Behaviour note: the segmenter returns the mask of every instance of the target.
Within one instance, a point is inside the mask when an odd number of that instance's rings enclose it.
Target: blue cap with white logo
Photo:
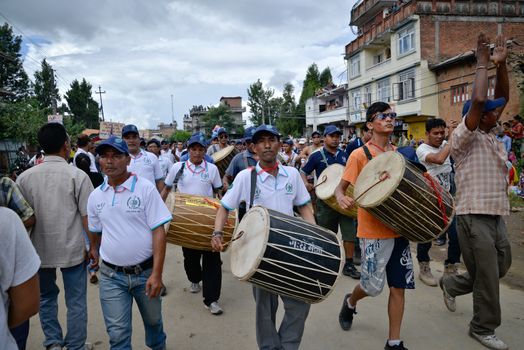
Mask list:
[[[336,133],[340,133],[338,134],[342,135],[342,132],[334,125],[328,125],[324,130],[324,136],[329,135]]]
[[[102,142],[97,146],[95,150],[97,154],[102,154],[103,150],[109,147],[114,149],[121,153],[123,153],[129,155],[129,151],[126,142],[122,139],[116,136],[112,136],[106,140]]]
[[[135,133],[138,135],[139,133],[137,128],[135,125],[129,124],[130,125],[125,125],[122,130],[122,137],[123,137],[127,134],[131,133]]]
[[[206,141],[204,136],[203,134],[197,135],[199,134],[195,135],[194,135],[188,140],[187,145],[188,148],[195,144],[198,144],[205,148],[206,146]]]
[[[252,139],[255,144],[257,140],[257,139],[262,133],[267,132],[265,133],[270,133],[278,137],[280,137],[280,133],[278,131],[274,126],[263,124],[256,128],[256,129],[253,134]]]

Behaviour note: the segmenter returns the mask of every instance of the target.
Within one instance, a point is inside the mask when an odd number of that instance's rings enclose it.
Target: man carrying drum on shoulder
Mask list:
[[[342,329],[347,331],[351,328],[358,301],[368,296],[376,296],[381,293],[387,278],[390,291],[388,304],[389,330],[388,340],[385,345],[385,350],[394,349],[401,350],[406,349],[400,339],[400,332],[404,309],[404,295],[405,289],[414,289],[413,266],[408,240],[387,227],[362,208],[358,208],[358,225],[357,234],[359,238],[362,252],[361,277],[360,281],[353,291],[345,296],[339,316],[339,322]],[[388,140],[394,129],[394,122],[396,115],[387,103],[381,102],[374,102],[366,112],[366,122],[368,127],[373,133],[371,140],[362,147],[352,152],[341,180],[335,191],[337,201],[343,209],[351,208],[356,204],[355,200],[345,195],[347,187],[351,184],[355,185],[358,176],[371,158],[387,151],[392,151],[396,149]]]
[[[217,167],[213,164],[209,163],[204,160],[205,150],[205,141],[203,137],[199,136],[194,136],[188,140],[189,159],[187,161],[175,163],[170,170],[165,181],[165,187],[162,193],[162,199],[166,199],[173,186],[176,186],[179,192],[185,194],[206,196],[211,197],[222,188],[222,184]],[[201,291],[200,282],[202,280],[203,294],[205,307],[214,315],[219,315],[224,312],[219,305],[218,300],[220,296],[222,276],[221,267],[222,264],[219,252],[213,252],[182,247],[184,258],[184,267],[187,276],[191,284],[190,289],[190,293],[197,293]],[[202,267],[199,261],[202,259]]]
[[[218,139],[218,143],[214,144],[212,144],[208,149],[206,154],[210,156],[219,151],[227,147],[228,147],[229,136],[225,128],[219,128],[216,130],[216,134]]]
[[[289,215],[293,215],[293,206],[297,206],[301,216],[305,221],[314,224],[315,220],[309,204],[310,197],[296,169],[291,167],[281,165],[276,159],[281,146],[279,133],[273,126],[261,125],[256,130],[253,137],[256,152],[259,156],[259,161],[255,168],[241,171],[236,178],[228,191],[221,200],[222,204],[217,213],[215,224],[215,231],[211,242],[214,250],[219,251],[223,249],[222,231],[228,216],[228,211],[238,207],[241,201],[248,203],[248,208],[258,205]],[[256,332],[257,342],[260,349],[279,349],[294,350],[299,348],[310,307],[310,304],[285,296],[281,296],[285,310],[284,317],[278,331],[275,323],[278,300],[278,295],[255,286],[253,292],[256,304]],[[251,182],[254,177],[256,182],[253,192],[253,203],[250,203],[251,191]]]
[[[451,177],[452,167],[450,159],[451,141],[451,128],[449,141],[444,141],[446,130],[446,122],[438,118],[426,120],[426,142],[417,147],[416,153],[420,163],[426,167],[427,171],[438,183],[442,188],[449,192],[451,188]],[[422,282],[429,286],[437,286],[437,281],[431,272],[429,252],[433,243],[431,242],[417,244],[417,259],[420,267],[419,278]],[[449,241],[448,252],[448,256],[445,262],[445,274],[457,274],[457,269],[456,264],[460,262],[460,248],[458,242],[456,230],[456,223],[454,219],[448,229]],[[456,127],[456,122],[452,122],[452,127]]]
[[[476,55],[477,63],[471,99],[465,103],[462,113],[463,117],[462,121],[454,131],[451,148],[451,155],[455,161],[456,169],[455,179],[457,188],[456,199],[457,229],[460,247],[467,272],[460,275],[446,275],[440,281],[440,286],[443,291],[445,304],[449,311],[455,311],[455,297],[473,293],[473,317],[469,325],[469,334],[487,348],[494,349],[508,349],[507,345],[495,335],[495,330],[501,323],[501,315],[499,281],[507,272],[511,265],[511,249],[503,216],[509,214],[509,204],[507,188],[508,172],[512,163],[507,163],[507,155],[503,144],[497,141],[494,130],[509,99],[509,85],[506,59],[507,55],[506,41],[502,36],[498,36],[491,55],[489,41],[482,32],[478,37]],[[491,61],[496,68],[496,80],[493,100],[488,99],[488,69]]]
[[[360,274],[352,261],[355,249],[356,227],[354,219],[338,212],[327,205],[323,200],[316,199],[316,218],[318,225],[326,228],[337,234],[340,226],[346,259],[343,270],[343,274],[354,279],[360,279]],[[309,159],[300,171],[304,183],[309,192],[314,192],[314,185],[308,182],[307,177],[315,171],[317,178],[329,165],[336,164],[346,165],[347,159],[346,153],[338,147],[342,133],[335,125],[327,125],[324,131],[324,146],[318,151],[310,155]]]

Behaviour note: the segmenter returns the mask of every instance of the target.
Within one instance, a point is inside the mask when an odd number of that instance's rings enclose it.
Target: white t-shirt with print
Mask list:
[[[159,180],[163,179],[162,172],[160,166],[159,161],[156,155],[150,152],[140,150],[139,154],[135,156],[130,154],[131,160],[129,165],[127,168],[128,171],[148,180],[154,184]]]
[[[99,233],[103,231],[100,249],[100,256],[103,260],[115,265],[122,266],[136,265],[150,258],[153,254],[152,230],[172,220],[172,215],[161,198],[155,186],[151,182],[132,174],[122,185],[117,186],[116,190],[105,182],[91,193],[88,202],[88,223],[90,231]]]
[[[11,287],[15,287],[24,283],[34,276],[37,273],[40,266],[40,260],[32,244],[21,220],[14,211],[4,207],[0,207],[0,310],[0,347],[4,350],[17,350],[18,348],[9,330],[7,320],[8,322],[9,298],[8,291]]]
[[[449,191],[450,189],[450,183],[451,179],[450,174],[452,170],[451,162],[449,155],[446,159],[443,164],[438,164],[427,162],[426,158],[428,154],[439,153],[444,147],[448,143],[445,140],[439,148],[433,147],[426,143],[421,144],[416,151],[417,156],[419,160],[426,168],[429,174],[434,178],[438,180],[440,185],[444,188]]]
[[[213,196],[213,189],[222,187],[222,183],[218,169],[214,164],[204,161],[198,165],[195,165],[189,161],[175,163],[171,168],[165,180],[166,186],[171,187],[173,186],[175,178],[180,169],[184,165],[182,175],[179,179],[177,186],[180,193],[199,195],[207,196],[209,197]]]
[[[256,167],[257,175],[257,180],[253,203],[253,205],[259,205],[289,215],[293,215],[293,206],[302,206],[308,203],[312,199],[305,186],[297,169],[293,167],[278,165],[278,173],[276,177],[262,170],[258,163]],[[248,208],[251,207],[249,203],[251,188],[251,169],[245,169],[239,173],[220,202],[226,209],[231,210],[238,208],[241,201],[245,201]]]

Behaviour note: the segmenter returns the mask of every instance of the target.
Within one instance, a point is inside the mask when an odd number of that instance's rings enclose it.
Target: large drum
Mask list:
[[[300,219],[258,206],[255,206],[247,212],[235,231],[233,241],[231,245],[231,270],[234,276],[243,281],[247,281],[257,286],[278,294],[287,296],[310,303],[316,303],[326,299],[333,289],[340,275],[345,259],[341,241],[334,233],[319,226],[310,224]]]
[[[168,197],[166,203],[173,214],[173,219],[170,223],[167,233],[167,242],[184,247],[188,248],[211,251],[211,239],[214,228],[216,213],[221,204],[218,200],[210,197],[183,194],[175,192],[171,192]],[[235,227],[236,215],[234,211],[231,211],[223,230],[223,236],[225,249],[227,249]]]
[[[350,209],[342,209],[337,202],[335,195],[335,190],[341,180],[345,167],[340,164],[331,164],[319,175],[315,189],[317,197],[322,200],[333,209],[344,215],[356,218],[358,207],[356,206]],[[353,198],[353,186],[350,184],[347,189],[345,194],[348,196]]]
[[[221,179],[223,177],[227,168],[238,151],[233,144],[212,154],[213,160],[219,171]]]
[[[374,158],[364,167],[355,184],[354,195],[360,207],[364,208],[376,218],[399,234],[414,242],[427,242],[436,238],[442,233],[446,231],[454,216],[454,205],[452,196],[439,185],[437,181],[409,162],[398,152],[389,151],[381,154]]]

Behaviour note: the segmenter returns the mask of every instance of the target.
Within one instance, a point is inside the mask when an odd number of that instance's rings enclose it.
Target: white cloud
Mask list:
[[[298,99],[307,67],[315,61],[320,69],[330,66],[336,84],[338,75],[345,69],[343,58],[344,45],[354,37],[347,25],[353,1],[318,2],[293,0],[285,1],[270,0],[266,1],[206,0],[184,1],[145,1],[109,0],[92,2],[76,0],[35,1],[17,0],[3,5],[2,13],[25,35],[45,39],[36,47],[30,41],[26,69],[31,76],[37,66],[36,62],[46,57],[59,74],[60,93],[64,94],[72,80],[86,78],[96,89],[100,84],[106,93],[103,97],[106,118],[127,123],[133,122],[142,127],[154,127],[159,122],[169,122],[171,118],[171,103],[170,94],[174,94],[176,119],[181,126],[183,115],[194,105],[215,104],[221,96],[241,96],[246,100],[248,86],[259,79],[279,93],[284,83],[289,81],[294,85]]]

